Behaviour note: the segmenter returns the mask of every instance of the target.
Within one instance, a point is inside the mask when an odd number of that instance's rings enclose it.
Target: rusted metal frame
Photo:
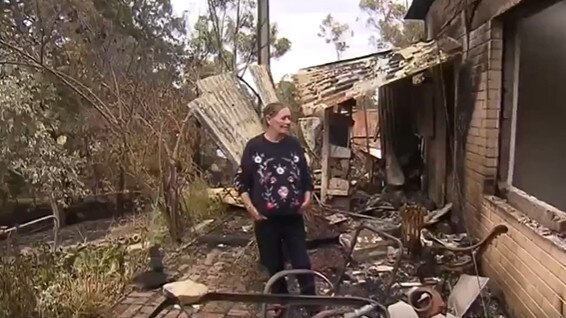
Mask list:
[[[262,304],[266,303],[271,304],[298,305],[329,306],[363,306],[369,304],[376,304],[377,302],[370,299],[358,297],[317,296],[309,295],[274,294],[254,293],[241,293],[219,292],[207,293],[201,300],[200,303],[204,303],[218,301],[236,302]]]
[[[350,310],[344,308],[341,308],[337,309],[325,310],[318,313],[314,316],[311,318],[322,318],[333,317],[341,315],[343,315],[349,312]]]
[[[421,246],[420,239],[421,229],[424,228],[425,222],[425,217],[428,211],[423,206],[417,205],[406,205],[401,208],[400,212],[402,221],[401,225],[403,241],[408,250],[410,254],[415,254],[419,251]]]
[[[10,236],[12,232],[18,233],[17,232],[17,231],[25,227],[27,227],[41,222],[49,219],[53,219],[54,225],[54,237],[53,250],[56,250],[58,243],[58,232],[60,228],[60,226],[59,219],[54,215],[49,215],[31,221],[23,224],[21,225],[17,225],[13,227],[4,230],[0,230],[0,234]]]
[[[505,224],[500,224],[493,227],[487,235],[479,242],[471,246],[462,248],[458,247],[453,247],[445,245],[441,241],[435,240],[435,243],[439,245],[437,245],[432,247],[432,250],[443,250],[452,252],[457,253],[467,253],[471,255],[471,260],[465,262],[454,264],[441,264],[440,269],[444,271],[463,271],[470,266],[474,264],[474,259],[479,259],[488,246],[500,235],[504,234],[508,232],[508,228]]]
[[[353,312],[350,310],[342,308],[338,309],[324,311],[320,312],[311,318],[320,318],[335,317],[339,315],[344,315],[345,317],[352,318],[365,317],[366,315],[376,311],[378,309],[384,313],[385,317],[389,317],[389,311],[383,305],[379,304],[372,304],[361,307]]]
[[[333,296],[335,290],[334,286],[330,280],[325,276],[321,273],[313,270],[307,269],[292,269],[290,270],[284,270],[279,272],[275,274],[269,279],[264,288],[263,293],[267,294],[271,293],[272,287],[275,282],[287,276],[294,275],[309,274],[317,276],[323,280],[329,286]],[[265,303],[262,307],[262,313],[260,317],[267,318],[267,306]]]
[[[257,304],[273,304],[301,306],[353,306],[364,307],[371,304],[375,309],[382,311],[384,317],[389,318],[389,314],[386,308],[376,301],[368,298],[339,296],[324,296],[302,295],[280,294],[248,293],[213,292],[206,294],[197,301],[194,305],[199,304],[204,304],[210,302],[227,302]],[[147,318],[156,318],[162,311],[171,306],[177,305],[181,305],[176,297],[168,296]]]
[[[389,296],[390,290],[392,286],[396,279],[397,274],[403,254],[403,249],[404,249],[402,241],[396,237],[382,230],[377,229],[371,226],[366,223],[364,223],[358,227],[353,237],[351,242],[351,246],[348,252],[346,261],[345,265],[340,273],[337,277],[335,284],[337,290],[339,290],[342,281],[347,268],[351,264],[352,260],[352,255],[355,247],[357,243],[357,239],[361,231],[365,229],[375,233],[384,238],[394,241],[397,245],[399,252],[392,271],[391,277],[384,290],[384,294],[382,298],[382,302],[386,304]]]

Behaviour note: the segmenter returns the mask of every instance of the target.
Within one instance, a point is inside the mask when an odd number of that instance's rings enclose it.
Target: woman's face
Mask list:
[[[268,118],[267,122],[270,129],[278,133],[283,134],[288,134],[290,130],[291,122],[291,112],[289,108],[285,107],[271,117]]]

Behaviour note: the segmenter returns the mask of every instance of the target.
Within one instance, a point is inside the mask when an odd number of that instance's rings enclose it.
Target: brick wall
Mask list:
[[[512,314],[516,317],[542,318],[546,317],[557,318],[566,316],[566,304],[564,300],[566,296],[566,254],[563,248],[553,243],[552,239],[539,234],[537,230],[522,222],[524,217],[522,213],[516,210],[497,197],[485,196],[481,207],[473,221],[473,227],[479,233],[484,233],[494,225],[504,223],[510,228],[508,234],[502,236],[486,251],[482,265],[485,274],[494,279],[497,285],[503,292],[506,301]]]
[[[470,70],[471,92],[459,92],[461,100],[472,98],[474,104],[466,142],[465,166],[466,170],[466,197],[470,208],[477,212],[480,208],[482,200],[484,180],[496,179],[498,161],[499,119],[501,99],[502,75],[502,28],[495,22],[491,21],[474,30],[470,35],[467,58]]]
[[[566,317],[566,251],[521,221],[524,215],[496,197],[488,196],[484,187],[486,180],[496,180],[497,176],[499,148],[499,119],[502,101],[502,84],[503,38],[502,25],[496,20],[492,20],[477,27],[470,35],[466,60],[471,68],[471,72],[467,75],[472,84],[470,89],[458,92],[457,103],[471,99],[473,103],[470,126],[466,139],[465,168],[465,205],[464,218],[469,228],[475,236],[483,236],[495,225],[503,223],[509,227],[509,233],[500,237],[487,251],[482,262],[482,268],[500,290],[513,316],[534,318],[553,317]],[[455,18],[440,32],[460,39],[465,46],[466,38],[463,33],[462,15],[451,15]],[[427,17],[444,16],[442,13],[456,7],[455,0],[438,0],[434,3],[444,2],[446,6],[437,5],[432,7]],[[440,24],[427,21],[428,26]]]

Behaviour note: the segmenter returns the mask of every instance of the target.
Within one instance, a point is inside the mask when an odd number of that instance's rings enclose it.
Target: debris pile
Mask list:
[[[344,255],[342,272],[338,269],[334,271],[334,279],[337,283],[336,288],[340,295],[374,298],[389,306],[390,313],[392,318],[469,317],[506,317],[505,311],[488,287],[489,278],[479,275],[479,260],[483,251],[498,235],[506,233],[507,229],[504,225],[495,226],[488,235],[481,240],[474,239],[465,233],[455,233],[445,220],[453,205],[449,204],[440,209],[430,211],[421,204],[405,204],[397,210],[392,202],[383,200],[381,196],[366,196],[365,200],[358,200],[356,213],[327,208],[325,210],[327,223],[342,229],[339,237],[340,249]],[[336,260],[332,259],[326,263],[337,264]]]

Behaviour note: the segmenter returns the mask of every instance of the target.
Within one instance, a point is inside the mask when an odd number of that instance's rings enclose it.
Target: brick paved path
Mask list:
[[[191,247],[180,256],[176,257],[167,268],[176,268],[172,275],[179,280],[190,279],[205,284],[212,290],[240,292],[249,291],[262,291],[264,282],[269,278],[266,274],[260,272],[256,257],[256,248],[253,244],[246,247],[210,247],[201,245]],[[207,304],[197,309],[192,316],[188,316],[178,309],[172,308],[161,313],[158,317],[175,318],[179,317],[204,318],[233,318],[258,317],[259,306],[219,302]],[[115,316],[119,318],[145,318],[164,300],[160,290],[145,292],[133,292],[126,296],[115,308]],[[344,266],[342,255],[334,248],[329,249],[322,249],[310,255],[314,269],[329,275],[328,270],[332,271],[329,264],[337,268]],[[249,228],[249,222],[244,216],[237,216],[228,222],[219,226],[221,233],[227,234],[242,233],[242,228]],[[309,222],[309,236],[316,237],[331,235],[320,231],[329,231],[328,225],[324,219],[320,218],[319,222]]]
[[[242,292],[253,288],[249,285],[264,279],[257,271],[257,266],[255,260],[254,246],[240,247],[221,246],[223,247],[210,247],[201,245],[191,247],[181,255],[175,257],[167,263],[172,265],[165,268],[170,269],[172,276],[181,280],[188,278],[207,285],[210,289]],[[165,300],[160,289],[151,291],[134,291],[124,297],[114,308],[114,316],[120,318],[146,318],[159,305]],[[257,308],[231,303],[216,302],[208,304],[195,310],[194,315],[188,316],[179,309],[171,308],[160,313],[157,318],[183,318],[187,317],[202,318],[229,318],[258,317],[254,312]],[[246,218],[236,217],[226,225],[222,225],[224,233],[231,228],[240,231],[247,223]]]

